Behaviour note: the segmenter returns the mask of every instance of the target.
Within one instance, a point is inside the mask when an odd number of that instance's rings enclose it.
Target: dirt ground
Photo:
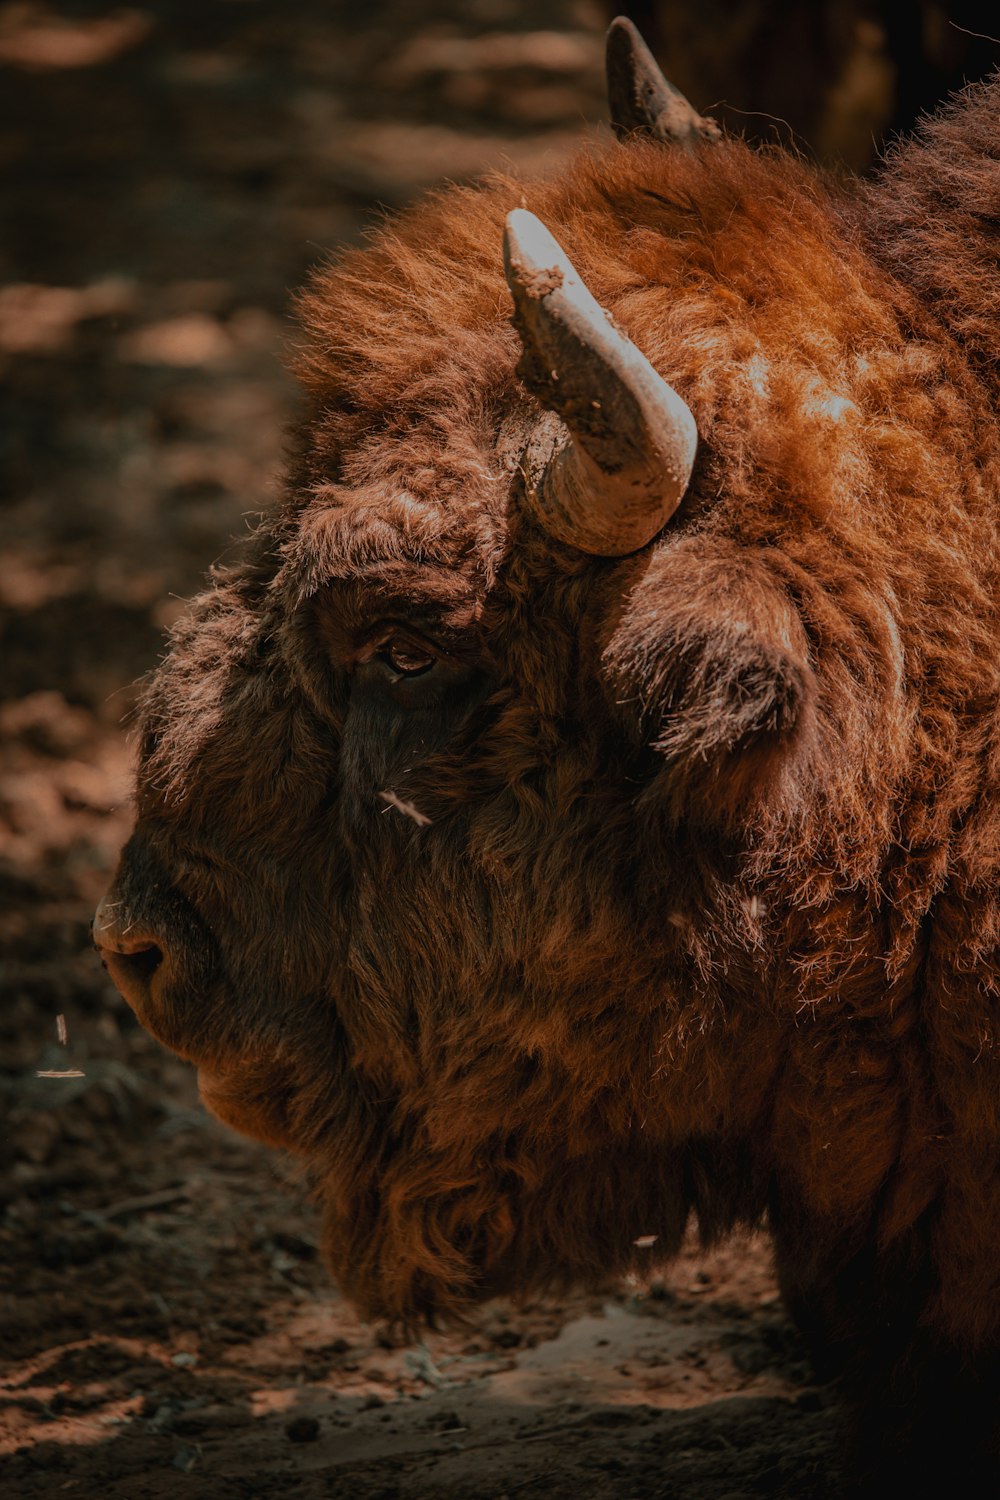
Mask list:
[[[767,1496],[822,1500],[839,1494],[837,1412],[831,1393],[816,1385],[778,1301],[763,1240],[705,1258],[693,1247],[664,1279],[557,1303],[487,1306],[469,1328],[405,1348],[358,1320],[332,1287],[317,1257],[314,1213],[296,1167],[210,1121],[197,1102],[192,1074],[139,1030],[89,949],[88,923],[130,824],[128,721],[137,679],[156,659],[163,631],[212,560],[276,492],[284,424],[296,400],[281,364],[290,291],[319,256],[428,184],[504,161],[555,168],[603,110],[601,15],[584,0],[370,0],[364,8],[322,0],[141,0],[129,7],[65,0],[58,5],[0,3],[0,375],[6,396],[0,439],[4,563],[0,572],[0,941],[2,948],[0,1223],[0,1493],[10,1496],[195,1497],[667,1497],[690,1500]]]

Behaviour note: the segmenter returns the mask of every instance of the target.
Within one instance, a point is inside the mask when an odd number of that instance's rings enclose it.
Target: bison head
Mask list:
[[[297,362],[310,407],[297,435],[284,506],[263,524],[243,565],[217,573],[182,623],[144,698],[135,831],[95,928],[112,977],[151,1032],[198,1066],[205,1103],[237,1128],[308,1157],[326,1208],[329,1257],[342,1284],[368,1312],[427,1317],[504,1288],[599,1276],[628,1265],[635,1238],[652,1234],[669,1254],[693,1206],[707,1230],[761,1214],[786,1140],[808,1120],[815,1078],[804,1068],[783,1116],[774,1103],[801,1017],[830,978],[822,915],[836,909],[851,962],[880,964],[865,947],[902,838],[930,838],[949,728],[920,720],[919,687],[969,621],[948,580],[969,600],[970,549],[960,510],[940,499],[963,492],[970,379],[929,310],[864,247],[884,196],[847,197],[798,160],[724,141],[688,111],[678,131],[656,125],[680,107],[631,72],[620,142],[588,149],[558,182],[497,180],[433,197],[315,276],[300,305],[306,335]],[[879,950],[900,953],[927,903],[917,894]],[[938,608],[933,640],[922,629],[931,592]]]

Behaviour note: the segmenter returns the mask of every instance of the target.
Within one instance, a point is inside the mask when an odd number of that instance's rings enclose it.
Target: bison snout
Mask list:
[[[104,899],[99,906],[92,923],[92,938],[107,970],[125,1000],[138,1015],[143,1016],[148,1012],[156,977],[164,967],[165,951],[160,939],[133,926],[122,926],[117,917],[118,904]]]

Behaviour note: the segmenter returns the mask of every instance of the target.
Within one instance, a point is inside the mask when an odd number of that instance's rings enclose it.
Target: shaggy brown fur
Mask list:
[[[560,182],[495,180],[428,200],[317,275],[300,305],[306,337],[297,363],[309,399],[283,511],[263,526],[250,564],[217,578],[179,630],[146,700],[137,825],[114,895],[161,960],[125,987],[152,1031],[201,1066],[204,1098],[224,1119],[310,1159],[325,1203],[333,1272],[365,1312],[408,1321],[450,1314],[493,1292],[599,1278],[629,1266],[639,1235],[672,1254],[693,1211],[707,1239],[768,1215],[789,1305],[855,1394],[888,1449],[945,1400],[948,1423],[972,1410],[963,1442],[996,1458],[1000,1321],[1000,909],[998,905],[998,622],[997,237],[997,84],[956,104],[864,191],[841,192],[799,161],[729,143],[689,154],[641,140],[586,150]],[[595,559],[549,540],[524,508],[510,432],[531,423],[498,248],[505,212],[528,205],[563,243],[593,293],[692,407],[702,441],[683,507],[653,544],[626,560]],[[399,646],[429,672],[393,678]],[[425,826],[379,796],[386,790],[421,812]]]

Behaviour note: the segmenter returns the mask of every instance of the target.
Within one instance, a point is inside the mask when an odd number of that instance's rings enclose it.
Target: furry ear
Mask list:
[[[728,543],[693,537],[651,553],[626,588],[603,647],[601,664],[607,692],[648,756],[658,788],[685,806],[704,799],[707,813],[724,818],[746,812],[788,786],[789,774],[803,766],[803,751],[813,737],[816,685],[805,632],[786,591],[759,557]]]

